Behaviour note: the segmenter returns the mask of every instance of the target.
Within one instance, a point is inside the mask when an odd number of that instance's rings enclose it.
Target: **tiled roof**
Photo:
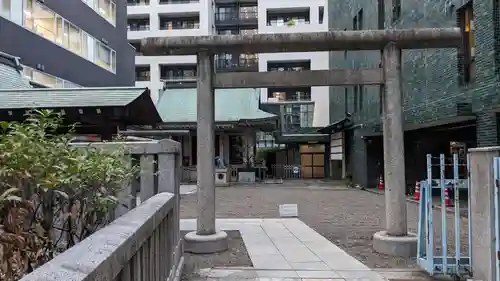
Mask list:
[[[215,122],[230,122],[244,120],[255,120],[271,118],[275,118],[275,115],[265,112],[259,109],[259,101],[260,93],[254,89],[217,89],[215,92]],[[191,123],[197,121],[197,104],[196,89],[167,89],[161,96],[156,106],[164,123]]]
[[[19,58],[14,57],[4,53],[0,52],[0,89],[9,89],[30,88],[32,87],[29,82],[29,80],[25,78],[22,72],[22,68],[19,62]]]
[[[13,109],[36,108],[54,108],[77,107],[100,107],[125,106],[131,103],[147,91],[147,88],[117,87],[106,87],[102,88],[49,88],[0,90],[0,109]]]

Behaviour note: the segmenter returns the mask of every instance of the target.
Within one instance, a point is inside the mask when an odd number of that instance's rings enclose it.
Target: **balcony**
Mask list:
[[[127,21],[127,38],[130,40],[138,40],[143,38],[146,37],[150,29],[150,18],[143,15],[140,16],[131,16],[134,18],[128,18]]]
[[[311,87],[307,88],[278,88],[268,89],[268,98],[267,103],[297,102],[311,101]]]
[[[150,1],[148,0],[127,0],[127,6],[146,6],[150,5]]]
[[[215,64],[216,72],[259,72],[258,65],[258,54],[220,54],[215,56]]]
[[[288,27],[292,27],[300,25],[310,24],[310,12],[308,8],[307,10],[303,11],[283,12],[273,11],[267,10],[267,26],[274,26],[278,27],[283,26]]]
[[[243,26],[258,25],[258,14],[257,10],[252,9],[252,10],[243,12],[238,10],[234,11],[225,11],[221,12],[220,9],[215,15],[215,22],[217,26]]]
[[[150,81],[150,67],[148,66],[136,66],[135,71],[135,76],[136,81]]]
[[[196,72],[196,65],[160,65],[160,78],[164,85],[164,89],[171,88],[195,88],[196,86],[197,75]]]
[[[199,16],[186,17],[180,18],[174,18],[166,16],[161,16],[159,17],[160,23],[160,30],[185,30],[198,29],[200,28],[199,17]]]
[[[186,4],[199,3],[199,0],[160,0],[159,3],[163,5],[164,4]]]

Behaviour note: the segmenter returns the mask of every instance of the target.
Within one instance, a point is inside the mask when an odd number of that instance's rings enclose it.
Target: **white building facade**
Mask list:
[[[191,36],[211,35],[215,30],[214,23],[213,0],[128,0],[128,38],[130,43],[136,48],[137,54],[135,59],[136,65],[136,86],[145,87],[149,87],[153,96],[153,100],[157,101],[159,97],[159,92],[163,89],[164,81],[169,79],[173,79],[169,67],[182,66],[186,66],[195,67],[196,61],[196,56],[142,56],[140,53],[140,40],[146,37]],[[194,74],[190,77],[194,79]]]
[[[148,86],[152,91],[154,100],[158,99],[158,94],[163,88],[166,82],[175,82],[177,87],[195,87],[196,60],[195,56],[140,56],[140,39],[147,37],[178,36],[192,36],[216,34],[271,33],[287,33],[328,31],[328,0],[232,0],[128,0],[128,19],[129,27],[128,36],[130,43],[137,48],[136,65],[136,86]],[[216,59],[216,63],[225,70],[236,71],[295,71],[303,69],[318,70],[329,69],[329,52],[305,52],[301,53],[256,54],[220,54]],[[305,104],[301,106],[301,116],[313,115],[301,120],[301,124],[313,127],[320,127],[329,124],[329,87],[311,87],[307,89],[261,89],[261,103],[277,103],[285,101],[306,101],[313,105],[313,112],[303,110],[312,107]]]

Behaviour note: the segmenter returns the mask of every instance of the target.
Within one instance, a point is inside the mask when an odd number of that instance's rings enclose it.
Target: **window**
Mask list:
[[[150,81],[150,66],[136,66],[135,70],[136,76],[136,81]]]
[[[395,23],[401,16],[401,8],[402,10],[401,4],[401,0],[392,0],[392,23]]]
[[[109,22],[115,25],[116,21],[116,4],[111,0],[95,0],[96,2],[96,9],[99,14]]]
[[[25,19],[25,26],[29,29],[50,41],[55,41],[56,35],[56,28],[55,24],[56,20],[56,14],[52,11],[37,2],[32,0],[28,0],[26,10],[24,11]]]
[[[199,21],[199,16],[187,18],[170,18],[162,16],[160,16],[160,30],[169,30],[190,29],[198,29],[200,28]]]
[[[300,12],[280,13],[279,14],[268,11],[267,20],[267,26],[288,26],[293,27],[291,26],[306,24],[310,24],[310,15],[309,11]]]
[[[242,19],[256,19],[257,17],[258,12],[257,10],[257,6],[245,6],[239,8],[239,18]]]
[[[285,130],[290,132],[291,131],[302,128],[312,127],[313,123],[314,113],[314,103],[309,103],[307,104],[292,104],[284,105],[284,114]]]
[[[320,6],[319,9],[318,14],[319,12],[319,24],[323,24],[324,14],[324,6]]]
[[[127,5],[130,6],[145,5],[149,5],[150,1],[148,0],[127,0]]]
[[[23,72],[25,77],[29,80],[38,84],[42,85],[46,87],[55,88],[80,88],[81,86],[77,84],[68,81],[54,76],[47,73],[42,72],[27,66],[23,66]]]
[[[256,135],[257,144],[257,148],[275,148],[280,147],[282,148],[286,146],[285,144],[277,144],[274,137],[272,133],[266,132],[257,132]]]
[[[69,24],[68,23],[69,35],[69,49],[78,54],[82,54],[82,35],[80,29],[79,29],[73,25]]]
[[[10,18],[11,0],[0,0],[0,16],[4,17],[9,19]]]
[[[459,50],[458,56],[460,76],[460,81],[461,85],[470,83],[474,80],[475,72],[475,37],[474,30],[473,11],[473,7],[472,2],[469,2],[458,11],[458,20],[462,34],[462,45]]]
[[[24,11],[24,26],[28,29],[38,34],[44,38],[62,46],[68,50],[85,58],[113,72],[116,70],[116,52],[100,42],[94,43],[98,41],[75,25],[74,25],[35,0],[26,0],[26,5]]]
[[[99,41],[96,40],[96,46],[95,63],[100,66],[111,71],[115,71],[116,67],[116,56],[115,51],[112,50],[103,43]]]

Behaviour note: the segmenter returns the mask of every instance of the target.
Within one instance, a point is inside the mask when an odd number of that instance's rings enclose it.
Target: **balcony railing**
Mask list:
[[[162,75],[161,80],[167,83],[171,83],[188,82],[196,82],[197,77],[195,76],[163,76]]]
[[[230,59],[223,59],[219,58],[215,60],[215,63],[216,71],[223,72],[229,72],[246,71],[251,72],[258,71],[258,58],[244,59],[240,58]]]
[[[127,6],[146,6],[150,4],[150,1],[148,0],[128,0],[127,2]]]
[[[253,24],[257,24],[258,13],[255,11],[243,12],[235,11],[233,12],[220,12],[215,14],[215,20],[216,24],[237,25]]]
[[[150,81],[150,76],[140,75],[136,75],[136,81]]]
[[[127,29],[129,30],[127,31],[148,31],[150,30],[150,26],[148,25],[128,25]]]
[[[199,0],[160,0],[159,3],[162,4],[184,4],[199,3]]]
[[[186,22],[173,24],[168,22],[164,22],[166,23],[160,23],[160,30],[177,30],[198,29],[201,27],[200,26],[199,22]]]

